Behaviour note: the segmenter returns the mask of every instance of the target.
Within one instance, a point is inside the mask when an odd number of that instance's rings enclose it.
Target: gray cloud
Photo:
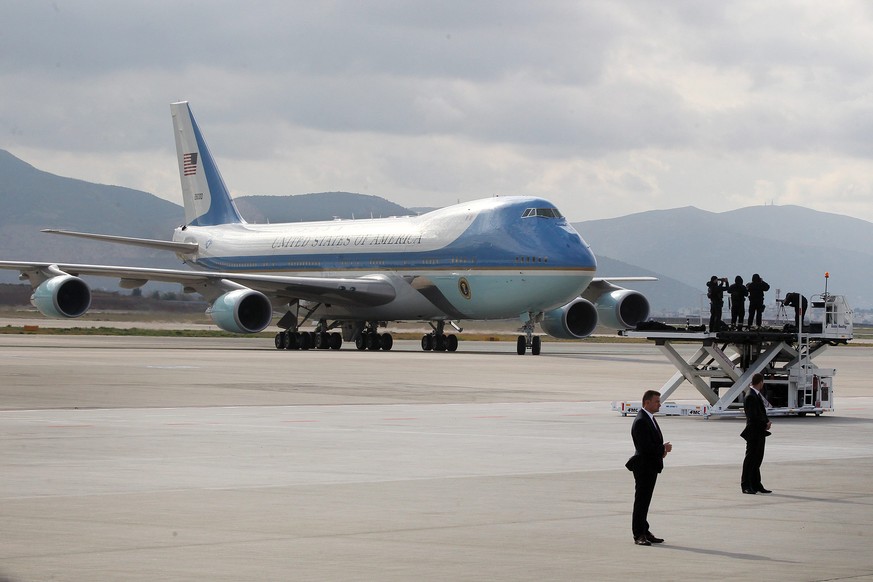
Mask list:
[[[873,124],[873,45],[873,7],[860,0],[825,5],[805,2],[702,2],[506,1],[417,3],[399,1],[261,2],[246,6],[233,2],[125,2],[56,0],[52,2],[4,2],[0,34],[0,146],[51,172],[151,189],[175,200],[177,187],[168,102],[189,99],[231,186],[240,192],[282,194],[343,188],[381,195],[407,205],[443,204],[482,195],[530,192],[550,196],[575,220],[689,203],[715,211],[763,201],[815,205],[830,195],[858,216],[873,220],[870,129]],[[135,172],[137,154],[146,163]]]

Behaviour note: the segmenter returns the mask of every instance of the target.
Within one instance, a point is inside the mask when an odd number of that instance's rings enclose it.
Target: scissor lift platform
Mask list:
[[[661,387],[662,413],[668,415],[697,416],[699,417],[742,415],[742,395],[755,373],[765,374],[764,393],[770,404],[768,414],[773,416],[819,414],[833,411],[833,378],[836,372],[833,368],[820,368],[813,361],[831,346],[848,343],[853,335],[852,314],[842,296],[826,295],[812,302],[813,310],[823,311],[820,321],[814,321],[797,331],[780,328],[764,328],[748,330],[724,330],[713,333],[691,329],[627,330],[619,332],[622,336],[649,339],[673,363],[678,371]],[[666,400],[686,381],[692,384],[708,402],[704,405],[686,405],[670,403]],[[641,404],[637,402],[612,402],[612,408],[623,415],[636,414]],[[677,349],[676,344],[701,344],[689,359],[684,358]]]

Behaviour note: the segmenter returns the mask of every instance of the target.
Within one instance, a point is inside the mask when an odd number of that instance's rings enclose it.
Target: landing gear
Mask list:
[[[533,336],[530,341],[530,350],[532,355],[539,355],[541,351],[541,338],[538,336]],[[517,341],[517,351],[518,355],[524,355],[528,346],[527,339],[525,336],[518,336]]]
[[[294,350],[325,349],[339,350],[343,342],[341,334],[337,332],[305,332],[290,330],[291,329],[277,332],[274,342],[277,350]]]
[[[541,351],[541,337],[533,335],[535,322],[535,318],[531,317],[523,326],[520,330],[524,332],[524,335],[519,335],[517,339],[517,351],[518,355],[524,355],[528,348],[530,348],[531,355],[540,355]]]
[[[431,333],[423,336],[421,342],[422,350],[427,351],[435,351],[440,352],[444,351],[453,352],[457,350],[459,344],[457,337],[453,334],[439,334]]]
[[[389,333],[379,333],[369,328],[365,328],[355,337],[355,346],[357,350],[362,351],[368,350],[371,351],[390,351],[393,346],[393,336]]]
[[[444,332],[445,321],[439,321],[435,324],[431,324],[433,328],[432,332],[423,336],[421,342],[422,351],[434,351],[441,352],[445,351],[454,352],[458,349],[458,338],[453,334],[446,335]]]
[[[314,347],[317,349],[330,349],[337,350],[341,348],[342,344],[342,336],[337,332],[317,332],[314,333],[315,339],[315,343]]]

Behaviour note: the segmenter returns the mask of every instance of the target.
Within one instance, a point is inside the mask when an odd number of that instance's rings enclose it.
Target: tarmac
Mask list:
[[[645,389],[661,387],[675,370],[651,343],[544,343],[542,356],[516,356],[514,342],[462,342],[457,353],[421,352],[417,341],[398,341],[391,352],[326,351],[282,352],[265,339],[174,338],[0,335],[0,581],[161,580],[678,580],[873,580],[873,347],[834,347],[815,362],[835,369],[835,412],[818,417],[774,418],[762,472],[771,495],[742,495],[738,484],[744,449],[741,419],[658,418],[666,439],[675,444],[657,484],[649,518],[653,532],[667,542],[647,548],[633,545],[630,527],[634,478],[622,465],[633,452],[629,419],[610,410],[611,400],[639,400]],[[686,383],[670,400],[702,402],[700,395]]]

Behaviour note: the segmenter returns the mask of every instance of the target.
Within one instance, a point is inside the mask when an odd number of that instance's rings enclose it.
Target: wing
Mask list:
[[[592,280],[592,284],[600,284],[612,282],[617,281],[621,282],[636,281],[655,281],[659,280],[655,277],[649,276],[625,276],[623,277],[596,277]]]
[[[614,282],[637,281],[658,281],[655,277],[640,276],[638,277],[624,277],[602,278],[594,278],[586,289],[581,296],[595,302],[600,296],[619,291],[627,291],[623,288],[614,284]]]
[[[54,229],[42,229],[41,232],[82,238],[107,242],[152,248],[160,250],[167,250],[183,254],[192,254],[197,252],[199,246],[197,243],[181,242],[159,240],[120,236],[86,233]]]
[[[179,283],[189,291],[196,291],[211,302],[229,291],[245,288],[256,290],[283,303],[300,299],[325,303],[355,306],[374,306],[383,305],[393,300],[396,295],[394,287],[386,278],[375,276],[340,278],[262,275],[216,272],[78,264],[34,262],[0,261],[0,269],[19,270],[22,279],[27,279],[35,289],[50,278],[66,275],[78,276],[85,275],[118,278],[122,288],[136,288],[149,281]]]

